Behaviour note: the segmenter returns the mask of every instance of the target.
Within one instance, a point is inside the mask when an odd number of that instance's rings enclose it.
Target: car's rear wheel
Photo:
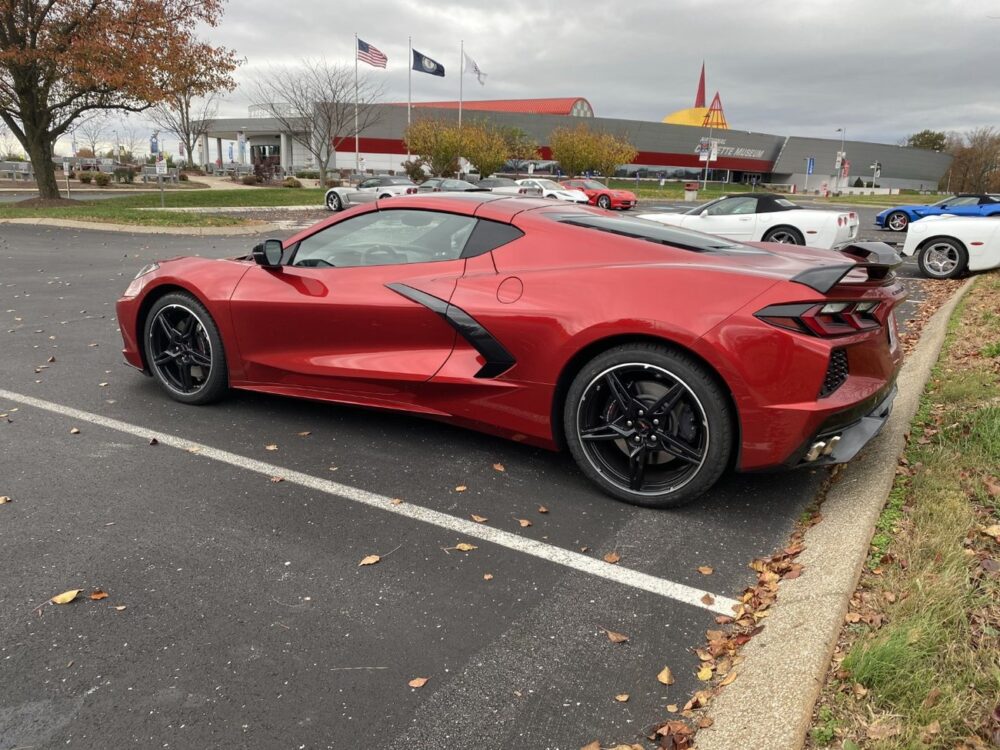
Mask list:
[[[891,231],[900,232],[906,231],[909,223],[909,217],[905,212],[899,211],[894,211],[886,217],[886,225]]]
[[[147,365],[160,386],[174,399],[182,403],[200,405],[216,400],[224,394],[228,386],[226,360],[222,341],[217,327],[207,309],[191,295],[184,293],[169,293],[155,302],[145,321],[143,338]]]
[[[327,194],[325,202],[328,209],[335,212],[342,210],[343,206],[342,200],[338,194],[334,192],[331,192]]]
[[[596,205],[603,209],[610,209],[611,205],[611,200],[609,196],[605,195],[601,195],[597,198]]]
[[[762,241],[783,244],[805,245],[805,240],[802,234],[797,229],[788,226],[774,227],[763,236]]]
[[[616,347],[601,354],[586,364],[573,380],[564,405],[564,430],[571,453],[584,474],[610,495],[633,504],[659,508],[675,506],[692,500],[707,491],[724,472],[732,452],[733,422],[728,399],[714,378],[692,357],[656,344],[634,344]]]
[[[922,274],[928,277],[936,279],[951,279],[956,278],[962,274],[966,268],[968,261],[968,253],[962,244],[952,238],[936,238],[925,243],[918,254],[918,266]]]

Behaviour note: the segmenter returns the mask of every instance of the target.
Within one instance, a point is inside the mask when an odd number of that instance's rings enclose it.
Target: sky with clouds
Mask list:
[[[718,89],[731,127],[769,133],[835,137],[836,127],[846,127],[851,138],[892,142],[924,128],[959,131],[1000,124],[997,72],[1000,59],[1000,2],[953,2],[949,0],[743,0],[630,0],[614,3],[592,0],[397,0],[338,2],[319,0],[230,0],[223,22],[209,36],[247,59],[237,78],[242,84],[270,65],[292,65],[306,55],[352,63],[354,32],[389,56],[388,70],[367,69],[384,80],[389,100],[407,100],[407,36],[413,36],[413,47],[446,66],[445,79],[413,73],[414,100],[458,99],[459,41],[489,77],[482,88],[471,75],[465,78],[465,98],[587,97],[598,116],[657,121],[669,112],[692,105],[702,59],[706,62],[709,99]],[[222,114],[244,115],[247,104],[244,85],[224,102]]]

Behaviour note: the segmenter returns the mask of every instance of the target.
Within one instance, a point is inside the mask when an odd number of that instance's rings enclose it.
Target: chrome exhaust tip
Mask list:
[[[803,459],[808,462],[815,461],[823,452],[827,444],[821,440],[812,445]]]
[[[839,442],[840,442],[841,438],[840,436],[834,436],[829,439],[826,446],[821,453],[823,456],[827,456],[831,455]]]

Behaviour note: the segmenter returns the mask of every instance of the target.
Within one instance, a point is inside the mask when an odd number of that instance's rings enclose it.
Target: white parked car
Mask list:
[[[910,224],[902,250],[904,256],[917,256],[918,267],[924,276],[936,279],[956,278],[967,271],[979,271],[1000,267],[1000,216],[968,217],[943,215],[939,216],[928,216]]]
[[[397,176],[382,175],[364,179],[355,187],[333,187],[326,192],[324,202],[326,207],[332,211],[339,211],[356,204],[369,202],[395,196],[417,193],[418,189],[416,184],[406,176]]]
[[[535,188],[541,191],[542,198],[552,198],[577,203],[585,204],[589,202],[588,196],[581,190],[567,188],[552,180],[535,178],[517,179],[517,185],[531,188]]]
[[[746,193],[727,196],[681,213],[641,213],[640,218],[720,236],[739,241],[757,241],[804,245],[827,249],[840,249],[857,239],[859,220],[856,212],[803,208],[782,197],[767,193],[759,194]]]
[[[535,187],[531,187],[520,185],[513,179],[501,177],[490,177],[482,179],[476,183],[477,187],[487,189],[495,193],[509,195],[525,195],[538,197],[542,195],[542,189]]]

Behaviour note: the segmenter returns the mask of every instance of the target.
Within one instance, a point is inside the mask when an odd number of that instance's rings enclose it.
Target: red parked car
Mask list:
[[[618,209],[627,210],[634,207],[637,203],[637,196],[630,191],[612,189],[595,180],[589,179],[571,179],[562,181],[562,185],[569,188],[581,190],[587,195],[590,204],[606,209]]]
[[[398,197],[348,209],[286,240],[267,240],[247,256],[223,261],[192,257],[161,261],[141,270],[117,304],[126,361],[156,379],[170,397],[188,404],[206,404],[233,388],[411,412],[553,449],[568,448],[584,474],[616,499],[663,508],[695,497],[708,490],[728,467],[747,470],[847,462],[877,432],[889,413],[900,356],[893,309],[905,296],[892,271],[899,257],[884,243],[860,244],[842,252],[774,244],[742,244],[686,230],[540,199],[475,193]]]

